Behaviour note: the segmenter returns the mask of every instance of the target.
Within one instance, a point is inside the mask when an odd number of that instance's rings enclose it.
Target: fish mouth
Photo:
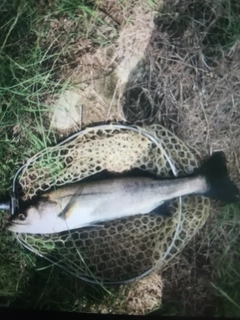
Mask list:
[[[6,227],[6,228],[8,231],[17,232],[16,229],[17,229],[17,225],[12,224],[8,224]]]
[[[28,225],[28,223],[15,221],[11,221],[10,224],[15,225]]]
[[[10,222],[6,225],[6,229],[9,231],[16,232],[16,233],[20,231],[18,229],[22,227],[24,227],[28,224],[24,224],[20,222],[10,221],[12,222]]]

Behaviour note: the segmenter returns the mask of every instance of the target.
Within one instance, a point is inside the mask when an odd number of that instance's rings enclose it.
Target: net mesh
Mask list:
[[[172,217],[165,219],[155,215],[140,215],[108,222],[101,226],[73,230],[56,234],[42,235],[18,234],[17,236],[20,242],[36,253],[41,255],[68,271],[78,276],[103,282],[118,282],[136,278],[154,268],[162,269],[168,261],[178,254],[204,224],[209,214],[210,200],[200,196],[187,196],[182,198],[173,200],[171,204]],[[24,193],[24,200],[30,199],[39,191],[46,191],[52,187],[81,180],[106,169],[115,172],[120,172],[134,168],[146,170],[161,177],[169,177],[172,171],[177,175],[192,172],[199,164],[197,153],[189,148],[171,132],[159,125],[153,125],[143,128],[122,126],[106,125],[86,129],[59,145],[46,149],[33,157],[28,161],[20,176],[19,181]]]

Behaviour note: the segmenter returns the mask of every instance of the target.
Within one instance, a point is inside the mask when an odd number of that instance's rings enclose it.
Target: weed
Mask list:
[[[46,97],[53,97],[63,92],[72,84],[67,80],[59,78],[59,72],[62,67],[69,64],[69,54],[75,50],[77,38],[69,44],[69,37],[87,38],[86,27],[94,44],[95,38],[92,29],[98,23],[104,23],[95,15],[95,5],[93,1],[70,1],[62,0],[54,1],[52,6],[47,6],[43,0],[37,3],[33,0],[27,1],[10,1],[3,1],[0,6],[0,70],[1,74],[0,81],[0,94],[1,98],[0,107],[0,194],[4,193],[9,189],[16,170],[31,156],[48,146],[56,143],[56,135],[45,126],[47,120],[45,114],[51,111],[46,101]],[[62,271],[57,272],[45,262],[42,271],[35,273],[36,262],[41,270],[41,264],[34,254],[21,247],[12,234],[3,230],[7,215],[2,212],[0,220],[2,224],[0,271],[0,293],[1,305],[7,306],[32,307],[32,302],[38,307],[47,306],[58,307],[52,300],[56,295],[61,304],[60,310],[73,308],[73,306],[64,306],[65,300],[60,299],[59,293],[66,297],[66,288],[71,286],[77,279],[69,280],[69,276],[62,276]],[[64,30],[55,32],[52,21],[56,22],[61,29],[61,23],[65,21]],[[69,288],[69,298],[73,301],[73,291]],[[73,282],[70,286],[66,285],[66,281]],[[78,285],[77,292],[81,291]],[[64,282],[65,288],[61,287]],[[60,280],[61,276],[65,280]]]
[[[221,250],[215,251],[213,254],[214,259],[213,259],[215,275],[214,280],[211,284],[215,294],[218,298],[219,302],[216,306],[216,315],[230,317],[240,317],[240,293],[239,289],[240,285],[240,260],[239,237],[239,221],[240,205],[232,205],[226,207],[221,213],[212,234],[211,241],[213,244],[217,241],[222,241],[222,246]]]

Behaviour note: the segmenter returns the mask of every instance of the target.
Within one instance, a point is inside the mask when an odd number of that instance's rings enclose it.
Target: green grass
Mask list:
[[[190,31],[194,25],[193,32],[198,35],[198,41],[203,53],[207,57],[216,58],[222,55],[222,52],[231,48],[240,40],[240,25],[239,21],[240,13],[240,6],[238,0],[203,1],[199,0],[192,3],[192,1],[183,1],[176,6],[173,6],[171,2],[165,4],[160,15],[161,16],[160,23],[163,31],[168,31],[172,39],[177,39],[184,37],[184,33],[188,27]]]
[[[208,43],[215,43],[219,45],[224,50],[230,49],[232,47],[240,40],[240,25],[239,21],[240,13],[240,6],[238,0],[227,0],[222,2],[221,9],[220,13],[221,13],[217,20],[215,24],[210,31],[208,38],[207,36]]]
[[[63,271],[58,267],[50,265],[40,258],[37,258],[36,263],[37,267],[34,273],[31,274],[31,277],[28,281],[27,288],[12,301],[11,306],[14,308],[22,308],[44,310],[73,311],[83,311],[83,306],[88,309],[92,303],[96,303],[102,301],[107,295],[105,291],[98,287],[86,284]]]
[[[200,252],[196,252],[195,260],[198,261],[198,254],[203,253],[204,256],[209,256],[207,268],[211,273],[204,276],[200,274],[201,282],[204,281],[204,287],[198,291],[198,287],[190,291],[199,296],[199,300],[203,303],[205,298],[201,295],[208,297],[206,302],[208,307],[206,315],[210,316],[227,317],[240,317],[240,259],[239,236],[239,226],[240,204],[228,205],[216,212],[217,216],[206,227],[201,238],[197,243],[193,242],[191,246],[195,247],[192,250],[198,251],[201,246]],[[190,297],[186,294],[186,288],[182,288],[183,293],[190,301],[183,301],[180,296],[179,299],[169,301],[165,300],[159,311],[155,313],[166,316],[194,316],[194,307],[190,306],[193,302]],[[180,284],[184,287],[188,283],[181,278]],[[185,256],[189,246],[182,251]],[[193,286],[200,282],[193,280]],[[189,261],[189,269],[194,268]],[[204,270],[206,264],[199,267]],[[192,276],[185,274],[187,278]],[[187,307],[183,306],[187,302]],[[180,287],[178,293],[181,292]],[[163,292],[163,300],[164,298],[164,290]],[[204,310],[204,306],[200,307]],[[198,272],[195,276],[198,277]],[[199,307],[198,303],[195,304]]]
[[[73,51],[76,51],[77,41],[83,39],[89,39],[93,47],[102,41],[100,36],[94,33],[96,26],[103,23],[100,19],[96,17],[94,1],[66,1],[62,0],[54,1],[52,7],[47,7],[44,1],[40,1],[37,6],[35,1],[15,1],[1,3],[0,10],[0,71],[1,75],[0,80],[0,165],[2,169],[0,173],[0,194],[8,188],[16,170],[29,156],[33,155],[47,146],[56,143],[56,136],[46,127],[45,113],[49,111],[49,107],[43,103],[46,97],[51,97],[62,92],[73,85],[66,80],[61,78],[61,71],[67,66],[71,66]],[[50,23],[60,18],[59,31],[48,32]],[[61,30],[62,19],[66,19],[68,23],[65,30]],[[74,34],[75,40],[70,44],[70,39]]]
[[[239,228],[240,205],[232,205],[226,207],[226,209],[220,214],[218,222],[212,235],[211,239],[216,239],[213,241],[222,241],[222,245],[214,253],[213,267],[215,271],[215,280],[211,282],[214,293],[218,299],[219,303],[216,307],[216,316],[235,317],[240,317],[240,258],[239,235],[240,235]]]
[[[11,306],[24,292],[26,285],[31,277],[33,268],[35,268],[36,257],[32,253],[28,252],[17,244],[13,236],[1,231],[0,242],[0,307],[5,306]]]
[[[76,1],[56,0],[51,7],[47,6],[45,1],[14,1],[2,1],[0,5],[0,125],[0,196],[6,192],[11,186],[12,180],[18,168],[31,156],[49,146],[56,144],[55,134],[48,129],[45,114],[50,109],[44,102],[47,97],[57,95],[73,85],[60,77],[64,67],[72,64],[72,53],[76,50],[77,40],[89,39],[93,48],[103,42],[100,35],[95,34],[96,26],[105,23],[96,16],[94,1]],[[0,248],[0,305],[5,306],[52,308],[63,310],[73,310],[75,297],[82,293],[83,282],[77,280],[55,267],[49,267],[49,263],[38,258],[17,243],[12,234],[4,230],[4,224],[7,219],[7,213],[0,212],[1,231]],[[48,32],[51,21],[66,19],[68,23],[65,30],[58,30],[50,37]],[[76,41],[70,43],[69,39],[74,36]]]

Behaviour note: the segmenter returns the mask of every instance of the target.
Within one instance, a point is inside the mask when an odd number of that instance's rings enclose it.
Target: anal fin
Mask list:
[[[150,214],[160,216],[167,217],[171,217],[172,215],[172,211],[171,213],[170,207],[171,201],[164,201],[163,203],[154,209],[150,212],[148,213]]]

